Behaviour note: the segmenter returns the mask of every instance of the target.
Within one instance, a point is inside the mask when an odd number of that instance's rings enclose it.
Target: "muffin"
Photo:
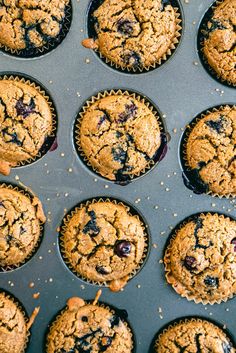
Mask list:
[[[197,303],[209,304],[219,303],[233,297],[236,292],[236,221],[233,219],[220,214],[203,213],[189,218],[183,222],[176,229],[166,249],[164,260],[167,282],[171,284],[177,293],[189,300],[193,300]]]
[[[85,39],[82,43],[85,47],[97,50],[107,61],[118,68],[136,71],[155,67],[167,58],[175,48],[179,40],[181,30],[179,16],[180,16],[179,9],[174,7],[175,1],[149,0],[124,0],[117,2],[113,0],[104,0],[100,6],[91,14],[92,19],[88,19],[94,22],[94,38]]]
[[[0,353],[24,353],[28,340],[29,330],[34,320],[38,313],[39,309],[40,308],[36,308],[30,320],[27,319],[24,312],[22,311],[12,298],[11,298],[4,292],[0,291]]]
[[[29,258],[37,246],[41,233],[40,225],[46,221],[43,211],[41,203],[37,197],[33,196],[32,198],[28,195],[17,189],[13,189],[3,184],[0,187],[0,267],[5,268],[10,268],[21,265],[23,263]]]
[[[76,143],[79,147],[79,152],[91,168],[103,177],[113,181],[122,182],[126,182],[143,173],[149,169],[155,163],[157,155],[163,147],[161,129],[161,123],[152,108],[143,100],[139,97],[130,94],[126,95],[119,91],[104,96],[98,95],[97,98],[92,100],[80,115],[78,122],[78,131],[75,132]]]
[[[213,10],[212,15],[205,26],[203,33],[204,37],[202,45],[202,51],[207,62],[214,72],[221,80],[226,81],[230,84],[236,85],[236,70],[235,66],[236,58],[236,0],[225,0],[218,3],[218,4]]]
[[[214,324],[206,320],[202,319],[188,318],[189,319],[182,320],[176,323],[172,323],[165,329],[161,332],[157,339],[155,346],[155,353],[172,353],[183,352],[185,351],[190,353],[201,352],[234,353],[236,351],[230,339],[223,330]]]
[[[85,303],[83,299],[75,297],[68,300],[66,309],[58,316],[51,326],[47,335],[46,350],[47,353],[67,353],[86,352],[95,353],[99,352],[114,353],[131,353],[133,350],[133,343],[131,331],[127,324],[114,310],[107,306],[96,304],[100,293],[100,291],[93,303]]]
[[[117,203],[114,201],[100,199],[99,201],[89,201],[73,211],[65,218],[61,231],[61,245],[63,257],[71,269],[80,277],[86,280],[94,282],[98,284],[107,284],[112,291],[118,291],[126,284],[128,280],[140,267],[146,254],[147,241],[142,222],[138,215],[132,215],[128,207],[121,203]]]
[[[8,51],[12,53],[20,54],[23,53],[23,56],[34,56],[44,52],[45,48],[49,49],[49,46],[54,47],[61,41],[62,32],[65,31],[66,13],[66,7],[70,4],[70,0],[52,0],[48,1],[22,0],[6,0],[0,2],[0,46]]]
[[[187,132],[186,145],[184,146],[187,168],[194,177],[205,193],[208,192],[221,196],[235,196],[236,192],[236,153],[235,149],[236,137],[236,106],[225,106],[218,109],[208,112],[199,119],[198,119],[187,127]]]
[[[0,81],[0,172],[5,175],[9,174],[11,168],[36,158],[47,139],[52,134],[53,128],[53,117],[51,105],[41,90],[29,81],[20,80],[16,78],[5,78]]]

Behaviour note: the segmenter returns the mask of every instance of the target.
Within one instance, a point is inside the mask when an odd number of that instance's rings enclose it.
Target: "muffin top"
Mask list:
[[[110,180],[118,180],[116,181],[128,180],[134,176],[138,175],[150,166],[161,144],[161,136],[159,124],[157,118],[150,108],[142,101],[140,101],[133,97],[120,94],[115,94],[97,100],[88,107],[82,115],[80,130],[80,138],[78,142],[82,149],[83,153],[95,171]]]
[[[64,255],[70,266],[79,275],[88,280],[102,283],[106,282],[113,291],[120,290],[126,283],[131,275],[139,266],[144,255],[145,243],[145,236],[142,224],[138,216],[131,215],[127,206],[109,201],[98,201],[100,202],[87,203],[87,205],[75,210],[68,218],[65,224],[62,234],[62,246]]]
[[[49,104],[44,96],[35,88],[29,84],[19,81],[8,79],[0,80],[0,172],[7,175],[10,171],[10,166],[15,166],[19,163],[30,159],[36,157],[45,141],[52,131],[52,113]]]
[[[205,39],[203,45],[203,52],[209,64],[220,78],[227,81],[231,84],[236,85],[236,70],[235,66],[236,58],[236,0],[223,0],[214,10],[213,15],[207,24],[206,29],[204,32]]]
[[[41,48],[47,44],[52,39],[56,38],[60,33],[62,25],[62,22],[65,16],[65,7],[69,4],[69,0],[42,0],[38,1],[34,0],[0,0],[0,43],[1,45],[13,50],[20,50],[34,48]]]
[[[150,67],[160,63],[161,59],[166,60],[166,55],[170,55],[170,50],[175,48],[179,35],[178,30],[180,30],[178,16],[170,1],[154,0],[122,0],[118,1],[112,0],[105,0],[97,10],[93,14],[95,21],[95,29],[97,36],[96,40],[90,39],[86,39],[81,43],[86,47],[98,50],[101,54],[111,62],[124,69],[131,69],[136,70]]]
[[[13,300],[8,297],[4,292],[0,292],[0,353],[24,353],[24,348],[27,342],[27,328],[26,321],[24,315],[17,305],[15,304]]]
[[[156,343],[156,353],[173,353],[186,352],[190,353],[201,352],[235,353],[235,349],[232,344],[229,338],[219,327],[210,322],[206,320],[198,319],[185,319],[185,320],[167,327],[162,334],[160,334]]]
[[[34,249],[40,237],[40,222],[44,223],[46,219],[43,212],[41,203],[35,196],[31,199],[20,192],[0,185],[0,267],[17,266],[24,262]]]
[[[211,303],[215,303],[232,297],[236,292],[236,221],[223,215],[217,214],[208,214],[194,216],[181,226],[171,240],[169,245],[166,251],[164,260],[167,280],[180,295],[196,302]]]
[[[69,353],[86,352],[95,353],[99,352],[114,353],[131,353],[133,348],[132,333],[122,319],[111,309],[107,307],[94,304],[86,304],[82,299],[74,297],[74,298],[69,299],[66,310],[58,317],[51,327],[47,339],[47,353]]]
[[[225,195],[236,194],[236,152],[235,148],[236,138],[236,107],[227,107],[227,106],[217,111],[209,113],[199,120],[191,131],[187,140],[186,148],[187,156],[187,163],[190,168],[196,172],[196,175],[205,186],[206,190],[223,196]]]

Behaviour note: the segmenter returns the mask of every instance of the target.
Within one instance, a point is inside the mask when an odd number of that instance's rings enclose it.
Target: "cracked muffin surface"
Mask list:
[[[165,329],[164,332],[160,334],[156,343],[155,353],[172,353],[187,352],[191,353],[200,352],[231,353],[235,353],[235,349],[232,344],[230,339],[223,330],[214,324],[206,320],[200,319],[185,319],[178,323],[174,323]]]
[[[145,244],[145,235],[141,221],[137,215],[131,215],[127,207],[122,204],[118,204],[108,201],[106,202],[100,202],[90,203],[80,209],[76,209],[71,218],[65,223],[65,227],[61,237],[63,252],[70,265],[76,273],[86,279],[97,282],[102,283],[106,282],[112,291],[118,291],[125,285],[132,273],[140,267],[141,260],[144,254]]]
[[[177,13],[172,5],[172,1],[150,0],[123,0],[119,1],[115,0],[105,0],[93,14],[95,25],[95,29],[97,36],[95,39],[85,39],[82,43],[85,47],[97,50],[106,58],[111,62],[125,69],[139,69],[148,68],[159,63],[161,59],[166,59],[167,54],[170,55],[170,50],[174,49],[178,41],[180,27]]]
[[[227,195],[236,195],[236,151],[235,147],[236,139],[236,107],[227,107],[227,106],[215,112],[210,112],[198,121],[191,131],[187,138],[186,151],[187,164],[196,175],[196,177],[204,186],[206,190],[222,196]]]
[[[13,300],[8,297],[4,292],[0,292],[0,353],[23,353],[25,346],[27,342],[27,329],[25,317],[20,309]]]
[[[20,50],[34,48],[42,48],[51,40],[56,38],[60,34],[65,16],[65,7],[69,4],[69,0],[0,0],[0,44],[8,48],[15,50]]]
[[[101,98],[90,105],[82,115],[78,142],[86,158],[94,170],[109,180],[118,180],[116,181],[128,180],[134,176],[138,175],[150,166],[161,144],[161,135],[159,123],[156,116],[146,104],[130,96],[121,95],[117,94]]]
[[[223,215],[217,214],[201,214],[183,223],[173,236],[166,250],[164,260],[167,280],[173,287],[178,294],[196,302],[213,303],[225,301],[235,295],[236,291],[236,221]]]
[[[41,231],[40,228],[40,222],[44,223],[46,219],[44,215],[41,203],[37,197],[33,197],[32,200],[20,192],[0,185],[0,266],[4,268],[10,266],[17,266],[24,262],[34,249],[39,239]]]
[[[52,113],[49,104],[44,96],[35,88],[27,83],[20,81],[4,79],[0,81],[0,172],[7,175],[10,173],[10,168],[15,166],[20,163],[36,157],[47,138],[51,134],[53,127]]]
[[[214,10],[212,18],[208,22],[204,31],[203,53],[208,63],[220,78],[236,86],[236,65],[235,67],[236,59],[236,0],[225,0],[217,6]]]
[[[96,353],[100,352],[113,353],[131,353],[133,348],[132,333],[121,318],[110,308],[93,304],[86,304],[82,299],[74,297],[74,298],[69,299],[66,310],[56,318],[49,331],[47,338],[47,353],[77,353],[84,352]]]

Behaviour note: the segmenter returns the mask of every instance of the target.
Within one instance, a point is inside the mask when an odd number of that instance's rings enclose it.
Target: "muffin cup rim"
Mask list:
[[[58,234],[59,252],[62,260],[64,264],[67,268],[72,273],[79,279],[83,281],[84,283],[96,286],[104,287],[109,288],[109,284],[113,281],[103,281],[105,282],[95,281],[91,280],[81,275],[74,269],[69,260],[66,256],[64,251],[63,242],[63,238],[66,230],[66,226],[72,218],[77,212],[79,210],[86,206],[100,202],[111,202],[116,205],[120,205],[124,206],[128,213],[133,216],[140,221],[141,226],[143,230],[144,236],[144,248],[143,252],[142,257],[136,267],[131,273],[127,275],[129,278],[127,283],[131,281],[135,276],[139,274],[144,267],[149,257],[150,253],[151,235],[149,227],[147,222],[145,218],[140,211],[128,202],[115,197],[109,196],[100,196],[96,197],[92,197],[81,201],[71,208],[62,219],[59,228]],[[125,276],[118,278],[121,279]]]
[[[17,264],[16,265],[0,266],[0,275],[1,277],[1,273],[9,273],[22,268],[31,260],[38,251],[43,240],[44,234],[45,229],[44,228],[45,223],[38,219],[40,232],[39,236],[35,245],[30,253],[26,256],[24,260]],[[16,191],[28,198],[31,202],[32,204],[33,197],[37,197],[39,200],[41,202],[37,195],[33,193],[33,191],[26,186],[22,186],[17,184],[13,182],[3,181],[0,180],[0,189],[5,188],[11,190]]]
[[[216,105],[208,108],[204,110],[199,113],[186,125],[179,142],[179,146],[178,147],[179,151],[178,155],[180,167],[181,167],[182,175],[189,181],[190,187],[185,185],[188,189],[192,190],[193,187],[197,192],[198,190],[188,177],[189,172],[190,172],[194,169],[189,166],[187,159],[187,144],[189,136],[196,125],[200,121],[212,113],[221,112],[227,109],[231,108],[236,109],[236,103],[224,103],[222,104]],[[235,194],[231,193],[223,195],[214,192],[210,190],[206,192],[199,192],[199,194],[204,195],[208,195],[212,197],[216,197],[220,199],[224,198],[228,199],[236,197],[236,192]]]
[[[133,182],[146,175],[154,169],[165,157],[165,156],[161,159],[159,159],[165,148],[168,144],[171,138],[171,136],[168,131],[166,122],[161,111],[157,105],[148,97],[144,94],[132,89],[118,88],[111,89],[107,89],[99,91],[88,98],[81,104],[79,110],[76,115],[73,125],[73,142],[74,148],[79,158],[82,163],[93,175],[113,184],[117,184],[121,186],[125,186]],[[161,143],[154,156],[149,162],[146,167],[142,169],[139,173],[129,175],[129,179],[125,182],[113,180],[107,178],[99,173],[90,163],[88,159],[84,153],[82,148],[80,144],[80,132],[83,116],[90,107],[97,101],[103,98],[108,97],[113,95],[118,96],[124,96],[131,97],[143,103],[147,107],[151,110],[157,121],[159,127],[160,133]]]
[[[220,304],[229,300],[236,296],[236,292],[224,298],[215,300],[211,300],[201,299],[200,297],[196,298],[195,294],[189,294],[186,288],[183,293],[179,293],[175,288],[174,285],[176,282],[172,276],[172,271],[170,265],[171,247],[176,237],[178,232],[186,225],[190,222],[194,220],[202,215],[217,215],[222,218],[232,220],[236,222],[236,218],[230,215],[221,212],[213,211],[203,211],[192,214],[188,216],[178,223],[170,233],[166,242],[163,252],[163,259],[165,275],[165,278],[167,282],[173,289],[177,294],[189,301],[193,301],[197,304],[208,305]]]

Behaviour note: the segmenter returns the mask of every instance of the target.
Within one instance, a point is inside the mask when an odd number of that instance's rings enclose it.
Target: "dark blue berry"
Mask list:
[[[98,128],[100,128],[104,121],[107,120],[105,113],[102,117],[100,117],[98,124]]]
[[[137,68],[142,67],[141,61],[141,57],[140,56],[137,52],[131,51],[130,53],[123,55],[122,59],[126,66],[131,66],[136,69]]]
[[[110,273],[102,266],[96,266],[96,270],[99,274],[104,275],[106,275]]]
[[[35,103],[33,98],[31,98],[29,105],[28,105],[24,103],[22,98],[20,98],[17,102],[15,108],[16,106],[17,115],[23,116],[25,118],[30,114],[34,112],[35,107]]]
[[[215,131],[219,134],[223,132],[224,130],[224,123],[225,119],[222,115],[218,120],[215,121],[211,120],[205,122],[206,125]]]
[[[123,19],[119,19],[121,20],[118,20],[117,25],[117,30],[121,33],[125,35],[130,35],[133,31],[133,25],[131,21]]]
[[[94,211],[87,212],[91,218],[91,220],[87,222],[83,229],[83,233],[86,234],[88,233],[91,236],[95,236],[99,234],[100,230],[96,223],[96,215]]]
[[[185,260],[184,261],[184,265],[189,271],[197,269],[196,268],[196,262],[197,262],[196,258],[195,258],[191,256],[186,256]]]
[[[6,135],[11,137],[11,140],[9,141],[5,141],[8,143],[14,143],[19,146],[21,147],[23,144],[18,138],[18,136],[16,132],[12,133],[9,133],[8,128],[4,128],[2,131],[3,135]]]
[[[231,242],[231,244],[235,245],[234,246],[234,252],[236,252],[236,238],[234,238]]]
[[[131,251],[131,243],[128,241],[117,241],[115,244],[115,252],[118,256],[122,258],[123,257],[128,257]]]
[[[131,104],[126,104],[125,107],[125,112],[119,114],[119,118],[118,121],[119,123],[123,123],[127,121],[129,119],[133,117],[137,114],[137,110],[138,110],[137,106],[132,102]]]
[[[219,279],[216,277],[207,276],[204,280],[204,282],[207,286],[216,288],[217,287],[219,286]]]
[[[115,326],[119,326],[120,322],[120,317],[116,315],[114,315],[110,320],[111,328],[114,328]]]
[[[126,160],[127,154],[128,153],[121,148],[122,147],[118,147],[114,148],[113,146],[112,151],[113,159],[118,162],[122,164],[124,164]]]
[[[88,322],[88,317],[84,316],[80,319],[84,322]]]

